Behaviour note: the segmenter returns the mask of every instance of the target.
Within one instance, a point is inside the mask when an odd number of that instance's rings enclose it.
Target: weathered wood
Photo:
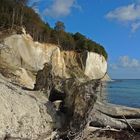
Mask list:
[[[126,118],[130,119],[131,118],[140,118],[140,109],[128,107],[117,105],[106,103],[102,103],[97,101],[94,107],[95,109],[103,113],[104,114],[105,114],[114,118],[122,118],[123,114]]]
[[[125,116],[123,114],[123,117],[126,122],[131,129],[134,133],[136,132],[134,128],[132,126],[127,120]]]
[[[127,129],[127,124],[125,122],[115,118],[113,118],[102,113],[96,110],[95,112],[94,110],[94,113],[92,117],[92,122],[91,120],[90,126],[98,127],[102,127],[103,128],[107,126],[110,126],[111,128],[120,129]]]
[[[127,119],[127,122],[135,129],[140,129],[140,119]],[[123,123],[125,121],[121,119],[120,119]]]
[[[90,125],[92,126],[99,127],[103,127],[110,126],[111,128],[120,129],[127,129],[135,131],[136,130],[140,129],[140,109],[132,108],[123,106],[115,105],[107,103],[102,103],[97,101],[91,114],[92,121],[91,121]],[[125,120],[124,118],[125,115]]]

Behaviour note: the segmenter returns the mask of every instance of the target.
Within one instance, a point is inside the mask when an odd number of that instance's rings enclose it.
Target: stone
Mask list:
[[[56,120],[53,120],[52,116],[51,116],[49,111],[51,108],[51,104],[47,106],[45,105],[48,101],[48,99],[41,92],[37,92],[24,90],[17,86],[12,84],[5,78],[1,75],[0,76],[0,126],[0,138],[3,138],[10,134],[10,137],[16,137],[30,139],[28,140],[36,139],[44,133],[46,133],[51,136],[51,134],[53,131],[54,127],[56,123]],[[55,116],[55,112],[53,112],[54,114]]]

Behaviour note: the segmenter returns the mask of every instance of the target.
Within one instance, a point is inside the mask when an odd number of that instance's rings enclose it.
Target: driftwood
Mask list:
[[[103,127],[109,126],[109,127],[117,129],[130,130],[135,131],[133,132],[140,130],[140,109],[132,108],[123,106],[115,105],[107,103],[102,103],[97,101],[91,114],[91,117],[92,119],[90,123],[90,126]]]
[[[128,107],[117,105],[106,103],[102,103],[97,101],[95,105],[95,108],[105,114],[109,116],[112,116],[114,118],[122,118],[123,114],[126,118],[140,118],[140,109]]]

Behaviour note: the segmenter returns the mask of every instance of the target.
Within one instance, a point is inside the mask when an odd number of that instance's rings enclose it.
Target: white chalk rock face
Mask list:
[[[30,75],[29,77],[29,75],[25,69],[23,68],[18,68],[20,69],[16,70],[15,74],[17,77],[17,82],[18,82],[22,85],[29,89],[33,89],[34,87],[34,82],[33,77],[32,79]]]
[[[64,58],[62,57],[60,49],[57,47],[53,52],[51,57],[51,61],[50,61],[52,64],[52,69],[53,73],[57,76],[64,77],[66,77],[66,68]]]
[[[25,91],[18,87],[13,85],[7,81],[6,82],[5,78],[0,75],[0,139],[5,137],[6,135],[10,135],[10,137],[24,138],[32,140],[33,139],[39,139],[39,136],[43,135],[44,133],[50,135],[51,135],[53,123],[56,123],[48,113],[48,110],[51,110],[51,107],[44,105],[46,104],[48,99],[42,94],[44,93],[36,93],[36,94],[32,91]]]
[[[103,56],[93,52],[88,52],[87,55],[86,64],[85,71],[85,75],[86,75],[91,79],[99,79],[104,77],[107,71],[107,62]]]
[[[24,35],[12,35],[4,40],[4,44],[9,47],[9,53],[5,54],[4,53],[5,61],[7,62],[11,62],[12,60],[12,65],[23,66],[29,68],[27,69],[32,68],[36,70],[42,69],[43,68],[43,64],[47,61],[50,61],[51,56],[53,52],[56,48],[57,47],[49,44],[48,45],[46,48],[45,44],[41,44],[37,42],[34,42],[30,36]]]
[[[1,53],[1,58],[3,58],[4,62],[8,63],[8,65],[16,66],[19,67],[23,67],[29,70],[33,70],[37,71],[44,68],[44,63],[52,63],[54,73],[58,76],[62,76],[62,73],[65,74],[65,65],[63,57],[62,58],[60,50],[56,45],[48,44],[42,44],[38,42],[34,42],[30,36],[25,34],[21,34],[23,35],[13,35],[9,37],[4,40],[4,45],[6,46],[7,50],[2,50]]]

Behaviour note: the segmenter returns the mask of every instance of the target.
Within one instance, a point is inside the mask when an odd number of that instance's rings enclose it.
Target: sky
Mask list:
[[[107,52],[109,57],[108,60],[108,73],[112,79],[140,79],[140,0],[30,0],[29,4],[36,12],[40,14],[41,18],[46,21],[53,27],[58,20],[65,23],[66,31],[74,33],[79,32],[83,34],[87,37],[103,45]]]

